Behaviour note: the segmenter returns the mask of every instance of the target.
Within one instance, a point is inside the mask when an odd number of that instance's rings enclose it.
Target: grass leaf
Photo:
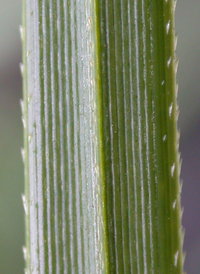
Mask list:
[[[179,176],[180,168],[178,149],[176,85],[177,60],[175,55],[176,41],[174,26],[174,16],[175,2],[171,0],[161,1],[127,0],[23,0],[23,22],[22,35],[23,39],[24,119],[25,171],[25,190],[24,203],[26,210],[26,273],[33,273],[164,273],[183,273],[183,264]]]

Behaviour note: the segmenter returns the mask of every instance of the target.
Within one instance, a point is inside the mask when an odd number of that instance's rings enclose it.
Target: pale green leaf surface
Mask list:
[[[176,84],[176,69],[174,19],[174,1],[119,0],[24,0],[24,22],[22,32],[24,47],[23,71],[24,79],[25,173],[26,182],[24,203],[26,210],[26,269],[27,273],[174,273],[183,273],[182,239],[180,209],[180,196],[177,121]]]

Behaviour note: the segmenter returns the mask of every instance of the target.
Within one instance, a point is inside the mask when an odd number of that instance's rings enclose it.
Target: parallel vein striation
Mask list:
[[[106,204],[108,228],[108,238],[110,273],[183,273],[182,238],[180,216],[180,198],[179,165],[177,142],[176,91],[175,69],[174,64],[176,60],[174,49],[174,1],[150,1],[124,0],[118,1],[112,0],[110,1],[100,1],[100,20],[101,63],[103,123],[103,135],[105,152],[106,194]]]
[[[97,60],[96,18],[94,14],[96,7],[94,2],[76,0],[72,1],[62,0],[42,0],[34,1],[28,0],[24,3],[25,23],[28,30],[24,48],[26,56],[24,64],[27,75],[26,93],[24,97],[26,126],[25,131],[25,142],[27,170],[26,200],[28,204],[27,239],[26,247],[28,256],[26,266],[27,273],[99,273],[105,270],[104,222],[102,220],[103,205],[101,198],[101,169],[99,137],[99,105],[98,101]]]
[[[147,274],[152,273],[183,273],[182,239],[180,209],[180,195],[177,120],[175,35],[174,30],[174,0],[42,0],[24,0],[23,21],[24,108],[25,182],[26,234],[26,273],[42,274],[117,273]]]

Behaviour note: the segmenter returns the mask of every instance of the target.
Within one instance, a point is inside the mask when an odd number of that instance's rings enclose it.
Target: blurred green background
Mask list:
[[[24,188],[23,175],[23,167],[20,150],[23,145],[23,139],[20,104],[19,101],[22,96],[21,78],[19,68],[19,64],[21,60],[21,45],[19,31],[19,26],[21,23],[21,1],[17,0],[1,0],[0,5],[0,117],[0,229],[0,273],[5,274],[20,274],[24,272],[24,265],[22,247],[24,243],[24,215],[21,197]],[[195,274],[200,273],[200,106],[200,0],[179,0],[177,4],[176,15],[176,29],[179,38],[177,51],[177,55],[180,61],[178,73],[179,91],[178,99],[180,108],[179,125],[181,132],[181,139],[180,148],[183,162],[181,176],[184,181],[182,199],[182,204],[184,208],[183,225],[186,230],[184,248],[187,254],[186,258],[185,269],[188,274]]]

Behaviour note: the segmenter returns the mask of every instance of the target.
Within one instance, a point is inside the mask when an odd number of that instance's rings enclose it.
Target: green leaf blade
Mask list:
[[[179,165],[177,142],[176,63],[174,43],[174,1],[100,0],[49,0],[25,0],[24,5],[24,75],[25,165],[25,204],[27,209],[26,224],[26,272],[31,273],[183,273],[183,265],[180,202]]]
[[[177,134],[175,65],[176,61],[174,45],[174,1],[168,1],[118,1],[101,1],[101,51],[104,123],[103,127],[104,137],[104,144],[106,148],[105,165],[107,176],[107,203],[108,233],[110,257],[110,263],[112,267],[112,273],[183,273],[182,242],[180,216],[180,199],[179,164],[177,146]]]
[[[25,130],[25,141],[29,140],[26,146],[26,167],[29,172],[26,187],[26,199],[28,208],[27,237],[27,252],[30,256],[27,260],[27,271],[35,273],[99,273],[105,267],[104,223],[102,219],[101,181],[98,108],[98,87],[96,47],[95,3],[76,1],[28,1],[24,4],[26,17],[25,27],[28,36],[25,42],[24,51],[29,52],[29,57],[25,58],[25,66],[27,85],[24,89],[25,119],[28,126]]]

